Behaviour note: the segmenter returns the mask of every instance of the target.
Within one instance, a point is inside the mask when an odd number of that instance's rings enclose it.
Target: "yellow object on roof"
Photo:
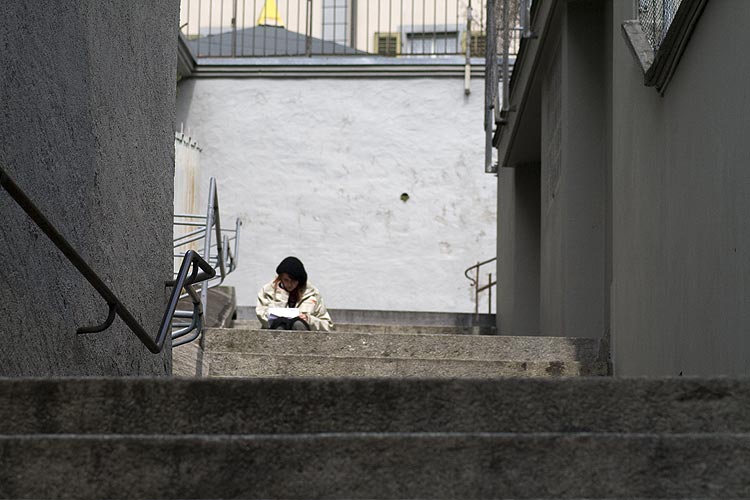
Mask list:
[[[265,3],[257,20],[257,25],[284,27],[284,23],[279,14],[276,2],[275,0],[265,0]]]

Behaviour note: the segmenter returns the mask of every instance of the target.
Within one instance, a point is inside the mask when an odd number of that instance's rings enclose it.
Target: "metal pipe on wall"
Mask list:
[[[464,79],[465,87],[464,89],[465,95],[470,95],[471,91],[471,64],[470,60],[471,56],[471,43],[472,39],[471,34],[472,9],[471,0],[469,0],[467,10],[467,23],[465,40],[466,42],[466,47],[465,72]]]
[[[485,114],[484,119],[485,141],[485,172],[489,173],[493,173],[492,156],[493,115],[496,99],[495,95],[497,92],[497,36],[496,21],[494,13],[495,7],[495,0],[488,0],[486,5],[487,11],[487,36],[485,54]]]

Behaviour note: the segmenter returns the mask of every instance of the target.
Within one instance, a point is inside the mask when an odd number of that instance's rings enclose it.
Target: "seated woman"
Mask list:
[[[301,261],[295,257],[290,256],[284,259],[278,266],[276,270],[277,276],[273,281],[263,286],[258,294],[256,306],[256,314],[261,323],[263,328],[330,331],[333,327],[333,323],[317,288],[307,282],[307,274]],[[298,318],[272,318],[269,322],[269,308],[299,308],[299,314]]]

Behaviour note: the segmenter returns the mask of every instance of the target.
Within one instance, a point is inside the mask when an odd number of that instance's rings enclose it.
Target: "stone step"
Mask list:
[[[598,339],[563,337],[530,337],[412,334],[284,331],[276,330],[222,329],[211,328],[204,331],[205,350],[210,359],[217,352],[292,355],[337,356],[342,357],[445,359],[482,361],[561,362],[575,361],[588,363],[607,362],[607,351],[603,341]]]
[[[370,324],[354,323],[336,323],[334,331],[338,332],[357,333],[396,333],[409,334],[413,333],[424,334],[465,335],[494,335],[496,331],[495,327],[485,326],[444,326],[410,325]],[[254,319],[247,319],[243,320],[235,320],[232,328],[248,330],[257,330],[261,329],[260,321]]]
[[[469,313],[433,312],[407,311],[376,310],[346,309],[328,308],[335,324],[342,323],[405,325],[440,326],[456,326],[467,327],[478,326],[491,327],[496,325],[496,314],[477,314]],[[237,320],[256,320],[255,306],[238,306],[237,311]]]
[[[557,377],[602,376],[607,374],[607,366],[573,361],[541,361],[473,360],[442,358],[436,359],[376,357],[356,357],[313,355],[294,355],[236,352],[208,352],[209,377],[408,377],[486,378],[499,377]]]
[[[358,379],[354,378],[224,379],[180,379],[164,378],[0,379],[0,434],[179,434],[406,433],[642,433],[750,433],[750,379],[615,379],[606,377],[554,379]]]
[[[481,498],[597,498],[747,498],[750,473],[750,434],[683,435],[629,434],[494,434],[490,433],[354,434],[333,433],[280,435],[150,436],[0,436],[0,453],[4,465],[0,469],[0,497],[7,498]]]
[[[334,331],[356,333],[390,333],[413,334],[456,335],[495,335],[497,330],[493,327],[486,327],[480,326],[472,327],[450,326],[431,326],[409,325],[358,324],[354,323],[337,323]]]

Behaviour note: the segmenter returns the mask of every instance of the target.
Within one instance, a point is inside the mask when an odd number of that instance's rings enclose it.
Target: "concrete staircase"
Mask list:
[[[399,326],[395,321],[341,323],[338,330],[330,333],[262,331],[251,320],[239,320],[235,328],[210,328],[205,332],[204,349],[190,347],[201,354],[199,373],[212,378],[0,379],[0,498],[339,499],[521,499],[606,499],[749,498],[750,486],[750,380],[646,379],[615,379],[608,377],[563,377],[559,375],[601,375],[607,373],[607,344],[593,339],[510,337],[475,334],[491,326],[433,323]]]
[[[666,499],[750,497],[750,380],[653,380],[598,377],[560,379],[507,378],[483,379],[331,379],[319,378],[231,379],[116,379],[0,380],[0,497],[5,498],[490,498]]]
[[[608,350],[605,341],[598,339],[551,337],[514,337],[494,335],[494,317],[478,321],[470,315],[438,313],[422,313],[367,311],[338,311],[336,316],[350,321],[337,323],[335,332],[261,331],[257,319],[248,317],[251,313],[247,311],[234,324],[234,328],[207,328],[204,334],[202,375],[217,377],[291,377],[310,376],[337,377],[459,377],[482,378],[517,376],[545,377],[556,376],[585,376],[608,375]],[[470,327],[469,320],[477,325]]]
[[[205,332],[204,355],[208,362],[208,376],[304,376],[429,377],[556,376],[607,375],[606,351],[599,339],[486,336],[459,334],[456,328],[432,327],[396,327],[392,328],[362,326],[355,331],[309,332],[260,330],[256,328],[209,329]],[[435,333],[442,329],[451,333]]]

